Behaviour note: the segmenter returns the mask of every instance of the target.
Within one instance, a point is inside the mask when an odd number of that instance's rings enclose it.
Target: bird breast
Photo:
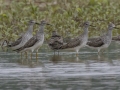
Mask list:
[[[44,34],[41,39],[39,39],[35,45],[33,47],[36,49],[42,46],[42,45],[44,41]]]

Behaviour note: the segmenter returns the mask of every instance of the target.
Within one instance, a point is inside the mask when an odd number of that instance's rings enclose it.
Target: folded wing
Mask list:
[[[88,39],[87,45],[93,47],[99,47],[105,44],[104,43],[101,39],[102,38],[92,38]]]
[[[81,40],[80,42],[79,38],[74,38],[76,39],[73,39],[67,43],[61,46],[60,49],[62,49],[73,48],[80,45],[81,44]]]
[[[12,47],[18,45],[19,45],[22,40],[22,36],[20,37],[15,41],[12,43],[8,45],[8,47]]]
[[[20,48],[15,50],[16,51],[18,52],[26,48],[29,48],[35,45],[37,41],[37,40],[36,36],[34,36],[29,40],[28,41],[24,46]]]

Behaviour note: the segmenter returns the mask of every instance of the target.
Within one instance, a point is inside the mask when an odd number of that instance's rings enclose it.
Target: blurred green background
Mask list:
[[[45,29],[45,40],[48,40],[51,35],[51,33],[53,30],[57,30],[64,38],[69,37],[74,37],[78,35],[83,31],[81,26],[80,28],[80,26],[83,22],[87,20],[91,22],[91,24],[95,25],[97,27],[95,28],[89,28],[89,35],[90,37],[94,36],[98,36],[106,32],[108,23],[111,22],[112,22],[119,27],[120,27],[120,0],[0,0],[0,40],[7,40],[12,41],[14,40],[24,32],[25,32],[27,28],[27,24],[29,20],[35,20],[39,22],[44,19],[46,20],[53,25],[52,27],[48,26]],[[120,30],[114,30],[112,35],[116,35],[120,33]],[[38,26],[35,26],[34,29],[34,33],[33,33],[34,35],[37,29],[38,31]]]

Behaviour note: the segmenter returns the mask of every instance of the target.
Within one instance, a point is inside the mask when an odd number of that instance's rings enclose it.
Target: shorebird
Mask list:
[[[49,24],[45,21],[43,21],[45,20],[41,21],[40,28],[36,34],[37,35],[35,35],[30,39],[29,39],[23,47],[19,47],[21,48],[15,50],[15,51],[20,52],[24,52],[31,51],[31,60],[32,58],[32,54],[35,49],[36,51],[36,60],[37,58],[37,53],[39,49],[42,45],[44,41],[44,26],[47,25],[51,25]]]
[[[34,24],[38,24],[38,23],[32,20],[29,21],[28,30],[26,32],[15,41],[8,45],[8,47],[10,47],[14,50],[19,48],[25,45],[25,44],[29,39],[33,37],[32,32],[33,32],[33,28]]]
[[[60,45],[63,45],[64,41],[63,43],[63,38],[56,32],[58,31],[54,31],[53,30],[52,35],[50,39],[48,44],[51,49],[54,50],[54,55],[55,53],[55,51],[58,50],[60,50],[58,49],[62,46]]]
[[[92,38],[88,39],[87,46],[93,48],[97,49],[98,51],[98,55],[100,51],[102,49],[108,48],[107,47],[111,44],[112,36],[112,31],[115,27],[116,28],[114,24],[113,23],[109,23],[108,28],[108,29],[107,33],[101,36],[96,38]]]
[[[85,21],[83,25],[84,27],[83,26],[84,31],[81,35],[71,40],[65,44],[60,47],[59,49],[63,49],[74,50],[76,51],[76,55],[78,55],[79,49],[85,46],[86,46],[86,44],[88,40],[88,27],[93,25],[89,25],[91,24],[87,21],[86,22]]]

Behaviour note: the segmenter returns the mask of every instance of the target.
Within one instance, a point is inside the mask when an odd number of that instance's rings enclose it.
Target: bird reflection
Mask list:
[[[93,60],[97,63],[108,63],[110,65],[114,65],[112,60],[109,56],[105,57],[107,56],[102,54],[100,55],[96,56],[98,55],[92,55],[89,57],[88,58],[89,60]]]
[[[52,61],[54,63],[58,63],[58,62],[63,60],[61,55],[56,55],[58,54],[54,55],[50,57],[50,61]]]
[[[50,57],[50,61],[52,61],[54,63],[58,63],[62,61],[64,62],[77,63],[79,62],[80,63],[84,61],[82,60],[77,56],[78,57],[74,56],[70,56],[66,55],[68,56],[64,55],[66,56],[62,55],[54,55]]]
[[[42,62],[39,61],[41,60],[37,60],[25,59],[19,59],[18,62],[20,65],[27,66],[31,68],[37,67],[40,66],[44,66]]]

